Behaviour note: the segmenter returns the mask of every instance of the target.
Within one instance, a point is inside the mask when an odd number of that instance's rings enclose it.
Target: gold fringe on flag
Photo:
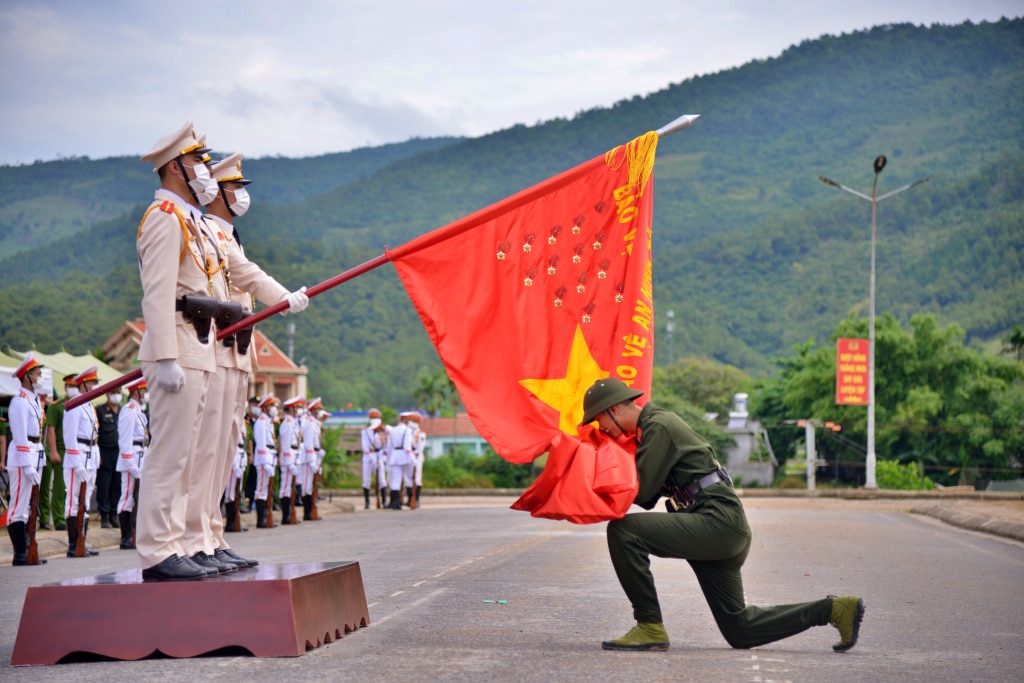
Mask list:
[[[605,159],[608,166],[614,170],[618,169],[624,161],[628,165],[628,183],[630,187],[639,187],[637,195],[641,197],[653,171],[656,148],[660,137],[653,131],[638,137],[626,144],[615,148],[606,153]],[[624,150],[623,158],[619,159],[619,150]]]

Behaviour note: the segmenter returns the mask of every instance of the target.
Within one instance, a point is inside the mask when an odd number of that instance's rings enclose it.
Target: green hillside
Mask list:
[[[686,113],[703,114],[696,127],[660,142],[655,173],[655,295],[659,313],[674,309],[676,324],[673,356],[704,355],[760,375],[772,371],[771,359],[812,336],[823,342],[841,319],[867,309],[870,205],[818,182],[819,174],[870,192],[874,156],[886,154],[890,161],[879,182],[880,193],[930,173],[934,180],[878,205],[878,308],[906,322],[914,312],[933,312],[965,329],[970,343],[985,346],[1024,319],[1024,19],[991,24],[923,27],[897,25],[805,42],[771,59],[672,85],[659,92],[531,127],[520,126],[471,140],[412,141],[385,161],[362,149],[364,166],[338,158],[252,160],[246,164],[255,205],[239,224],[249,255],[289,287],[314,284],[429,230],[439,227]],[[74,234],[0,262],[0,339],[13,346],[80,351],[98,345],[123,319],[139,315],[139,293],[132,234],[155,184],[151,176],[131,196],[102,199],[124,214],[78,217],[82,225]],[[391,267],[385,266],[314,300],[307,312],[297,316],[296,356],[311,365],[311,391],[338,403],[408,405],[420,366],[439,363]],[[0,168],[0,221],[19,200],[42,210],[56,197],[8,187],[75,187],[68,201],[101,200],[113,184],[100,170],[118,160],[80,161]],[[284,319],[262,324],[273,339],[284,340]],[[656,363],[668,362],[667,341],[659,338]],[[47,181],[44,166],[67,175],[65,181]],[[107,178],[94,191],[83,190],[94,178]]]

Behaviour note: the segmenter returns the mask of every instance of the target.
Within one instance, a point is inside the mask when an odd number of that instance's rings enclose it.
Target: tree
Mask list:
[[[963,345],[964,332],[955,324],[940,330],[933,315],[914,315],[909,330],[902,329],[892,314],[885,313],[876,323],[876,450],[879,457],[904,463],[917,462],[934,481],[947,484],[967,482],[982,486],[992,479],[1018,478],[1024,451],[1024,366],[970,349]],[[796,348],[796,356],[780,362],[780,377],[758,386],[752,402],[753,412],[783,434],[772,433],[772,442],[781,443],[787,433],[782,424],[785,419],[812,417],[841,423],[845,439],[863,443],[866,438],[866,409],[834,404],[835,348],[830,346],[815,348],[813,341]],[[867,337],[867,321],[853,317],[839,322],[831,341],[841,337]],[[864,453],[848,449],[843,458],[861,460]]]
[[[1004,347],[1001,353],[1006,354],[1015,354],[1017,362],[1024,361],[1024,328],[1020,325],[1016,325],[1008,337],[1004,340]]]

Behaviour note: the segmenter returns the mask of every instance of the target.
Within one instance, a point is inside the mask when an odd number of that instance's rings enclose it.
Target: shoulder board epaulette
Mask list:
[[[166,200],[160,205],[159,209],[169,214],[174,212],[174,204],[171,200]]]

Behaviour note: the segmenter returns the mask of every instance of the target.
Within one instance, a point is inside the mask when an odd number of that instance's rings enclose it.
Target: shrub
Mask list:
[[[934,489],[934,484],[929,478],[921,476],[917,463],[910,463],[906,465],[900,465],[897,461],[879,460],[876,463],[876,479],[878,487],[882,489],[907,490],[930,490]]]

